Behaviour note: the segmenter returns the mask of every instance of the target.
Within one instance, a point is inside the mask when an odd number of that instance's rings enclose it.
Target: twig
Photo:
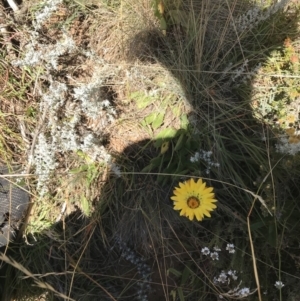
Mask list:
[[[19,7],[18,6],[15,2],[14,0],[7,0],[7,2],[13,11],[15,12],[19,11]]]

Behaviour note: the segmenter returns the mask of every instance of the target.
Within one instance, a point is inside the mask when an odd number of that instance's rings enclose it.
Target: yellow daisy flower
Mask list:
[[[210,212],[214,210],[217,206],[213,203],[217,202],[214,195],[212,187],[206,187],[206,183],[199,179],[196,183],[193,178],[181,183],[179,183],[179,187],[175,187],[174,194],[171,198],[174,202],[174,210],[181,210],[180,215],[188,217],[192,221],[195,216],[197,220],[200,221],[205,217],[203,216],[211,217]]]

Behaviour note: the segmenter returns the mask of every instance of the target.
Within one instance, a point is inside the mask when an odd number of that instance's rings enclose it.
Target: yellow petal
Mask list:
[[[205,189],[203,193],[207,194],[212,192],[213,191],[213,187],[209,187],[205,188]]]
[[[179,202],[174,202],[174,207],[172,207],[176,210],[181,210],[182,208],[182,204]]]
[[[195,191],[197,191],[199,188],[198,184],[196,184],[198,183],[193,180],[195,179],[191,179],[190,184],[191,182],[190,186],[191,184],[191,189]]]
[[[182,188],[186,185],[185,184],[181,182],[179,182],[179,187]]]
[[[194,213],[191,211],[187,213],[190,220],[192,221],[194,218]]]
[[[186,214],[182,211],[180,211],[180,216],[186,216]]]
[[[176,196],[181,195],[182,195],[182,191],[176,191],[174,190],[173,192]]]
[[[203,183],[201,178],[199,178],[197,182],[198,187],[199,186],[203,184],[201,183]]]
[[[215,197],[214,193],[210,193],[208,194],[203,194],[203,199],[208,199],[206,200],[215,199]]]
[[[205,210],[211,211],[216,208],[217,208],[217,206],[213,204],[203,204],[201,207]]]
[[[208,212],[210,211],[204,210],[203,209],[203,214],[208,217],[211,217],[210,213]]]
[[[196,211],[195,214],[197,220],[200,221],[203,219],[203,214],[202,214],[198,211]]]

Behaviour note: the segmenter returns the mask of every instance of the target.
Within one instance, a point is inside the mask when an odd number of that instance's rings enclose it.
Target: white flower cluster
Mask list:
[[[48,108],[48,119],[47,128],[50,129],[51,135],[50,139],[54,149],[59,152],[64,152],[81,150],[90,155],[93,160],[100,159],[108,163],[112,158],[107,153],[103,146],[101,146],[99,140],[94,133],[87,131],[83,134],[79,134],[77,130],[77,126],[85,109],[80,106],[82,105],[70,100],[69,103],[65,105],[68,88],[64,83],[55,82],[51,82],[49,89],[42,97],[40,107],[41,113]],[[58,118],[59,114],[63,114],[60,119]],[[61,110],[64,105],[65,111]]]
[[[35,164],[36,168],[35,172],[37,176],[37,190],[41,197],[46,195],[48,192],[48,186],[47,186],[50,176],[57,166],[55,154],[55,150],[52,144],[48,142],[44,134],[40,133],[38,137],[37,142],[35,149],[34,156],[31,158],[29,158],[30,163]]]
[[[250,289],[246,287],[244,288],[243,288],[237,291],[238,298],[239,297],[247,297],[250,293]]]
[[[231,75],[230,79],[229,79],[225,85],[229,86],[234,83],[236,84],[239,83],[246,83],[255,76],[257,75],[260,70],[262,66],[260,62],[252,68],[253,69],[248,70],[248,65],[249,61],[247,58],[242,64],[242,65],[236,68],[232,67],[232,63],[231,63],[226,67],[222,73],[221,79],[225,78],[226,74],[230,73]]]
[[[213,249],[214,253],[213,251],[212,253],[208,247],[205,247],[201,249],[201,253],[206,256],[211,255],[209,256],[213,259],[211,260],[219,260],[219,254],[218,252],[222,251],[221,250],[218,246],[214,246]],[[232,254],[235,253],[235,248],[234,244],[227,244],[226,249],[228,252]]]
[[[200,150],[200,151],[195,153],[194,155],[190,157],[190,161],[193,163],[200,162],[198,161],[203,160],[207,165],[206,174],[209,174],[212,167],[214,167],[218,168],[220,165],[220,164],[211,160],[212,152],[213,151],[208,151]]]
[[[220,296],[225,297],[232,299],[239,299],[247,297],[255,292],[257,290],[253,290],[251,291],[249,287],[240,288],[242,281],[236,287],[230,290],[226,293],[224,293]]]
[[[59,57],[67,53],[73,53],[76,49],[76,45],[73,39],[68,36],[67,34],[63,33],[62,39],[51,45],[41,44],[38,41],[38,36],[39,36],[37,32],[30,32],[31,41],[25,46],[25,55],[23,59],[14,61],[12,65],[19,66],[33,66],[41,64],[45,64],[47,69],[51,69],[58,70],[58,61]]]
[[[43,4],[43,9],[39,10],[35,13],[35,19],[33,23],[35,30],[39,30],[44,22],[51,17],[52,13],[56,11],[58,9],[58,5],[62,3],[64,1],[62,0],[47,0],[41,3],[42,6]]]
[[[82,114],[86,111],[80,104],[70,101],[66,105],[66,96],[68,91],[67,86],[63,83],[55,82],[51,82],[49,89],[42,97],[40,107],[41,112],[47,110],[47,121],[45,131],[50,131],[47,140],[41,135],[40,142],[36,144],[34,154],[30,161],[35,165],[38,176],[38,183],[37,188],[41,195],[48,193],[47,182],[56,166],[55,162],[56,154],[60,153],[65,154],[71,151],[76,151],[80,150],[87,154],[91,160],[104,162],[112,167],[112,171],[118,176],[120,176],[120,171],[116,165],[112,163],[110,154],[106,151],[105,147],[101,144],[101,140],[92,132],[87,130],[83,133],[78,132],[77,127],[81,119]],[[61,110],[62,106],[66,110]],[[99,108],[94,109],[99,111]],[[57,117],[62,114],[63,116]]]
[[[214,252],[211,252],[209,248],[207,247],[205,247],[201,249],[201,253],[206,256],[210,255],[211,259],[214,260],[219,260],[219,253],[217,252],[221,251],[221,249],[217,247],[215,247],[213,248]]]
[[[234,254],[235,252],[235,248],[234,244],[227,244],[226,249],[226,251],[227,249],[229,253]]]
[[[290,143],[288,137],[282,137],[279,139],[279,143],[275,145],[276,149],[276,151],[283,154],[296,155],[300,150],[300,142],[296,143]]]
[[[279,0],[272,5],[265,9],[263,9],[260,7],[256,6],[250,9],[244,14],[240,16],[236,19],[232,25],[236,28],[237,32],[242,32],[253,29],[255,27],[261,22],[266,20],[269,18],[281,9],[283,9],[290,0]]]
[[[235,82],[237,78],[241,77],[246,73],[248,65],[249,60],[247,59],[243,62],[242,66],[236,69],[235,70],[233,73],[232,78],[231,76],[231,81]]]
[[[101,89],[103,83],[101,79],[95,76],[90,83],[79,86],[81,87],[74,88],[74,98],[81,102],[81,107],[84,113],[90,118],[95,119],[99,116],[99,112],[106,111],[106,115],[108,122],[114,121],[114,117],[116,116],[116,112],[107,99],[103,100],[102,96]],[[104,128],[107,124],[103,124]]]
[[[37,190],[42,197],[49,191],[48,186],[51,175],[58,165],[56,161],[56,156],[59,152],[65,154],[70,151],[75,151],[81,149],[87,153],[93,161],[97,160],[105,163],[109,165],[111,164],[111,157],[107,152],[104,146],[93,143],[94,138],[94,134],[88,134],[87,136],[81,137],[68,125],[62,125],[59,130],[55,128],[53,136],[49,135],[48,140],[42,132],[38,137],[38,142],[35,147],[33,156],[29,161],[35,166],[37,178]]]
[[[224,284],[229,285],[231,281],[235,281],[238,279],[237,272],[236,270],[227,270],[229,271],[222,270],[218,276],[214,277],[213,281],[215,285],[220,285]],[[254,292],[253,290],[252,293],[248,287],[240,288],[240,286],[242,282],[240,282],[235,288],[219,296],[220,299],[223,299],[224,297],[235,298],[243,298],[248,296]],[[211,252],[209,248],[208,247],[204,247],[201,249],[201,253],[206,256],[210,255],[213,261],[214,260],[219,260],[219,253],[221,250],[218,246],[214,246],[213,248],[214,252]],[[226,246],[226,250],[230,253],[235,253],[235,248],[234,244],[227,244]],[[276,284],[280,285],[281,284],[277,281],[275,285],[277,288]]]
[[[236,276],[237,272],[236,270],[230,270],[226,272],[227,271],[222,270],[220,274],[216,277],[214,277],[214,283],[217,284],[222,284],[226,283],[229,284],[231,279],[235,281],[239,278]]]
[[[258,74],[258,73],[262,66],[261,63],[258,63],[255,67],[251,69],[248,73],[244,75],[242,79],[242,83],[246,83],[248,81]]]
[[[120,251],[122,252],[121,255],[122,257],[130,262],[134,265],[136,266],[139,275],[141,276],[142,280],[137,283],[138,287],[137,296],[137,299],[134,300],[147,301],[148,299],[148,294],[151,288],[150,283],[152,280],[150,274],[151,274],[151,270],[149,265],[145,263],[145,260],[141,257],[140,257],[123,242],[120,238],[116,238],[116,242]]]
[[[99,161],[110,165],[112,170],[118,177],[121,173],[119,167],[113,163],[111,157],[102,144],[101,131],[115,119],[116,112],[109,100],[105,99],[101,90],[105,79],[115,74],[117,67],[113,68],[95,55],[90,54],[89,61],[97,64],[99,72],[94,73],[88,84],[83,84],[74,88],[69,88],[69,83],[57,79],[56,75],[59,70],[59,60],[75,51],[87,58],[84,54],[84,50],[77,48],[74,40],[63,29],[59,35],[61,38],[55,43],[44,43],[39,30],[42,26],[63,1],[59,0],[46,0],[39,4],[41,8],[35,12],[34,31],[28,32],[29,36],[23,59],[15,60],[13,64],[20,67],[28,66],[33,67],[37,65],[43,66],[44,77],[48,82],[49,86],[38,91],[41,96],[40,103],[40,113],[43,117],[43,126],[42,131],[39,135],[33,153],[29,159],[31,164],[35,166],[37,177],[37,189],[41,196],[49,192],[48,183],[50,178],[58,164],[57,154],[66,155],[71,152],[83,151],[92,161]],[[90,118],[86,123],[86,117]]]
[[[56,81],[50,81],[51,83],[48,90],[45,94],[42,95],[42,100],[40,103],[40,111],[43,112],[46,108],[50,107],[54,110],[56,111],[57,110],[64,105],[66,97],[66,92],[67,94],[68,89],[65,83],[61,83]]]
[[[233,280],[237,280],[238,278],[236,275],[237,271],[235,270],[231,270],[227,271],[227,273],[232,279]]]

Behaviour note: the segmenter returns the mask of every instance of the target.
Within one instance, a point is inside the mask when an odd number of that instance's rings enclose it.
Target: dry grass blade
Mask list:
[[[255,252],[252,237],[250,223],[250,217],[255,203],[256,199],[254,199],[251,207],[248,214],[247,219],[248,232],[250,243],[252,256],[253,266],[254,273],[257,287],[258,295],[259,300],[262,301],[260,286],[259,276],[258,274],[256,260]]]
[[[0,253],[0,260],[1,260],[14,267],[25,274],[27,276],[33,279],[36,285],[41,288],[44,288],[52,292],[59,297],[60,297],[66,300],[75,301],[75,300],[55,290],[50,284],[43,282],[42,282],[36,278],[33,274],[22,265],[9,257],[2,253]]]
[[[84,249],[83,249],[77,262],[73,264],[74,268],[74,270],[72,274],[71,282],[69,292],[69,297],[72,291],[72,288],[74,280],[75,273],[79,270],[79,272],[83,274],[85,276],[95,284],[101,288],[111,299],[111,300],[116,301],[116,299],[100,284],[95,281],[89,276],[85,273],[81,271],[80,270],[78,267],[81,259],[83,255],[86,250],[91,238],[92,238],[93,234],[95,230],[96,226],[94,224],[93,230],[90,232],[89,237],[85,245]],[[73,261],[70,257],[69,255],[69,260],[72,261]]]

